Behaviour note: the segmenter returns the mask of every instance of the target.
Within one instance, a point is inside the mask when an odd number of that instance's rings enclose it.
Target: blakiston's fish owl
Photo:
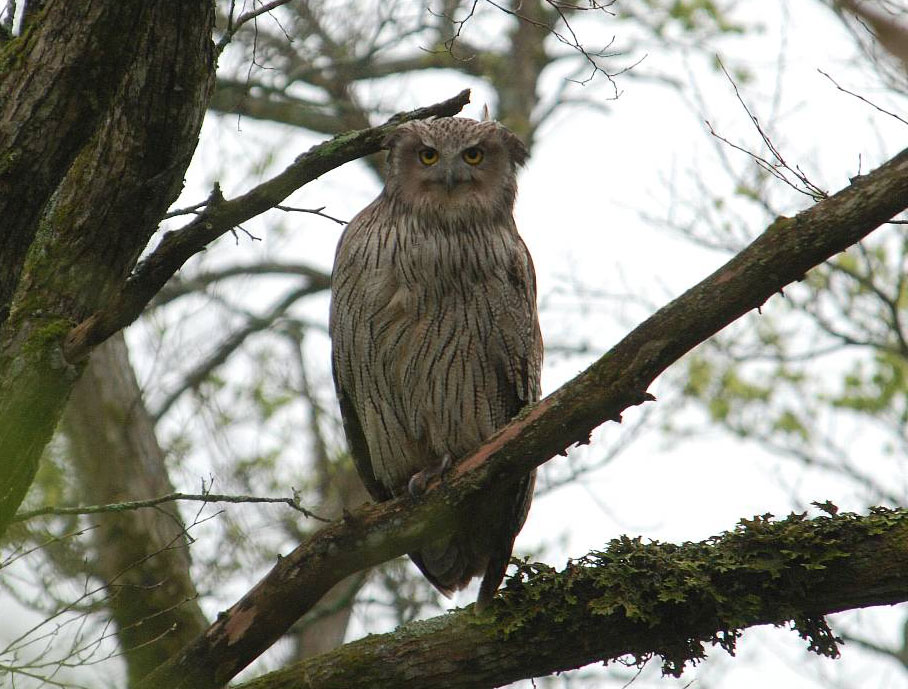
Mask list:
[[[516,169],[526,160],[527,150],[516,136],[497,122],[452,118],[404,123],[388,137],[389,171],[384,191],[349,223],[340,240],[333,270],[330,324],[334,377],[347,436],[358,472],[372,496],[380,501],[406,493],[420,494],[427,480],[480,445],[524,406],[539,399],[542,343],[537,316],[535,275],[532,260],[517,231],[512,212],[516,191]],[[454,532],[409,556],[434,586],[446,595],[467,585],[473,576],[484,575],[477,604],[483,606],[492,598],[505,573],[515,538],[527,517],[536,473],[491,489]]]

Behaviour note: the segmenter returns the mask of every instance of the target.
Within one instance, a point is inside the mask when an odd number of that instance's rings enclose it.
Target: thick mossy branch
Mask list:
[[[624,537],[612,540],[605,550],[591,552],[559,573],[545,565],[523,562],[510,580],[497,615],[505,634],[548,618],[561,601],[573,602],[578,614],[615,615],[659,632],[656,638],[679,626],[679,606],[685,609],[683,619],[705,629],[707,633],[673,640],[665,647],[654,647],[650,642],[628,652],[640,659],[660,655],[665,673],[678,676],[685,665],[705,657],[704,641],[720,645],[733,655],[741,629],[756,623],[792,621],[813,652],[830,657],[838,657],[837,641],[823,618],[827,605],[811,605],[812,594],[827,575],[823,571],[841,566],[841,561],[858,555],[868,539],[902,527],[908,535],[908,511],[874,508],[866,518],[851,513],[808,520],[803,512],[777,522],[769,514],[741,520],[735,529],[701,542],[677,545]],[[556,622],[569,626],[574,616],[564,604]],[[855,607],[869,603],[862,599]]]
[[[790,625],[806,640],[811,651],[835,658],[838,641],[822,616],[843,609],[908,601],[908,511],[874,508],[868,516],[846,514],[807,519],[802,513],[774,522],[769,514],[740,522],[733,530],[701,542],[676,545],[625,537],[611,541],[606,548],[570,562],[560,573],[545,565],[522,563],[487,613],[479,617],[470,609],[402,627],[390,634],[372,636],[240,686],[244,689],[368,687],[493,687],[522,678],[562,671],[599,661],[643,662],[658,655],[667,674],[679,675],[685,666],[701,661],[712,644],[733,654],[743,628],[759,624]]]

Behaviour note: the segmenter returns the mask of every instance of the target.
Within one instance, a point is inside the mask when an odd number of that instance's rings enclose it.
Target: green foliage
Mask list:
[[[729,34],[742,34],[751,28],[732,20],[730,16],[731,4],[727,2],[723,3],[707,0],[646,0],[645,4],[648,8],[652,16],[659,17],[661,21],[653,24],[661,36],[670,28],[679,29],[685,33],[696,34],[706,30],[713,32]]]
[[[844,376],[841,393],[828,399],[836,407],[849,409],[868,414],[877,414],[893,407],[900,402],[904,406],[908,388],[908,360],[901,356],[890,352],[882,351],[876,353],[871,362],[857,361]]]
[[[781,413],[775,420],[773,424],[773,430],[786,434],[794,434],[799,436],[805,440],[808,438],[808,431],[807,427],[793,410],[785,409]]]
[[[777,522],[770,513],[741,520],[735,529],[698,543],[668,544],[624,536],[612,540],[606,549],[569,562],[561,573],[544,564],[521,562],[514,576],[508,580],[503,599],[493,610],[506,636],[529,627],[542,615],[554,620],[568,634],[579,630],[586,615],[615,617],[610,625],[620,626],[627,645],[624,650],[638,665],[657,655],[662,659],[663,673],[677,677],[688,663],[695,664],[706,657],[705,644],[717,645],[733,655],[743,627],[757,623],[790,624],[815,654],[838,657],[838,641],[823,617],[810,612],[811,593],[827,572],[835,572],[835,564],[849,558],[857,541],[885,532],[908,519],[908,511],[873,508],[868,516],[837,512],[838,508],[828,502],[817,505],[826,515],[808,520],[805,513],[793,514]]]
[[[752,429],[746,421],[750,410],[758,408],[765,414],[771,402],[779,398],[786,384],[793,385],[801,382],[801,375],[780,364],[769,370],[749,371],[735,363],[726,361],[700,353],[689,356],[682,392],[685,397],[697,400],[703,403],[711,421],[723,424],[742,436],[747,436]],[[787,407],[765,415],[774,429],[801,434],[806,438],[807,430],[795,412]]]

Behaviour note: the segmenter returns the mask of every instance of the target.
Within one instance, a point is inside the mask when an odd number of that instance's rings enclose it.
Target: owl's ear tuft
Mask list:
[[[503,145],[507,150],[515,166],[524,166],[529,155],[527,147],[519,137],[508,129],[501,127],[500,132]]]
[[[436,119],[434,116],[423,120],[408,121],[400,125],[382,139],[382,148],[391,149],[403,138],[408,135],[413,135],[419,137],[421,133],[425,131],[427,123],[432,123]]]
[[[398,141],[403,135],[402,127],[398,127],[390,133],[386,135],[382,141],[382,148],[390,150]]]

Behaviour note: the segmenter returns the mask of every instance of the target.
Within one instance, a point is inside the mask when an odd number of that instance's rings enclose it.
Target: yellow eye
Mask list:
[[[471,165],[478,165],[483,159],[484,155],[482,149],[475,147],[469,147],[462,152],[462,157],[465,162]]]
[[[420,150],[418,154],[420,162],[427,166],[435,164],[439,158],[438,150],[426,147]]]

